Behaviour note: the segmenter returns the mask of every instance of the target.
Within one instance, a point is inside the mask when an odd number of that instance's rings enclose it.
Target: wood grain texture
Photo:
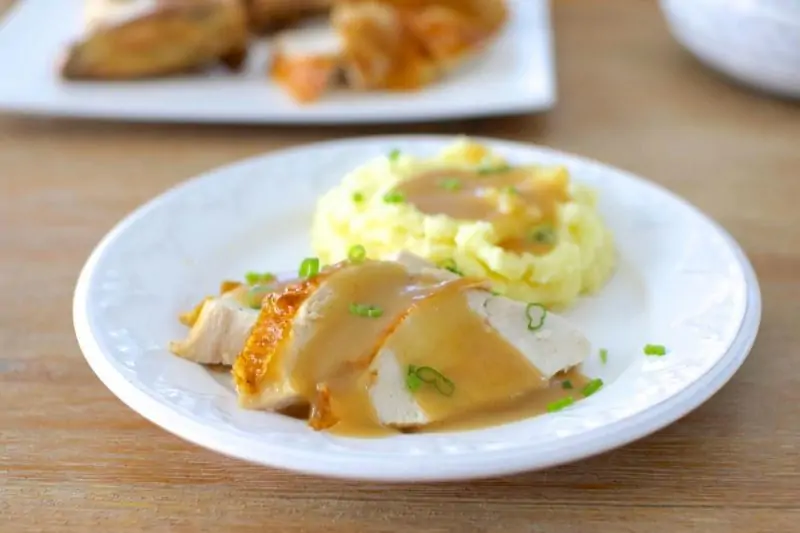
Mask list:
[[[0,291],[4,296],[0,318],[0,531],[226,532],[376,532],[493,531],[597,533],[697,531],[707,533],[798,531],[800,520],[800,211],[800,107],[743,90],[702,68],[669,38],[654,2],[639,0],[557,0],[554,4],[560,92],[559,107],[547,115],[401,127],[297,128],[136,125],[0,118]],[[691,415],[648,438],[605,455],[548,471],[473,483],[395,486],[329,481],[270,470],[223,457],[188,444],[149,423],[122,405],[94,376],[79,353],[71,325],[71,296],[77,274],[91,248],[114,223],[143,201],[193,174],[257,153],[306,142],[358,134],[399,132],[476,133],[535,142],[594,157],[644,175],[684,196],[724,225],[745,247],[759,275],[764,299],[763,323],[756,346],[742,369],[722,391]]]

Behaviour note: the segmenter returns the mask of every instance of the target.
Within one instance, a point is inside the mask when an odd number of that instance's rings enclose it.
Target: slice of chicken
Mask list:
[[[313,402],[293,387],[290,379],[302,348],[314,334],[317,322],[324,318],[328,303],[335,295],[323,278],[315,283],[301,284],[280,307],[279,316],[266,328],[263,338],[255,328],[249,342],[261,338],[255,345],[257,349],[268,348],[255,354],[252,366],[245,365],[246,358],[240,360],[234,368],[241,406],[252,409],[278,410],[294,404]],[[589,355],[590,345],[587,339],[565,319],[548,312],[546,324],[540,331],[529,331],[526,304],[490,294],[486,289],[467,289],[466,294],[469,308],[523,355],[545,380],[582,362]],[[368,369],[373,377],[369,395],[376,417],[383,425],[395,427],[417,427],[437,421],[429,417],[408,390],[405,383],[406,372],[390,348],[392,336],[388,336]],[[457,275],[434,266],[415,255],[404,252],[392,258],[406,268],[409,273],[433,276],[444,281],[459,279]],[[281,327],[286,329],[272,338]]]
[[[199,312],[194,319],[187,338],[181,341],[171,342],[169,348],[172,353],[188,360],[202,364],[231,366],[241,351],[258,316],[258,310],[244,304],[237,291],[232,291],[218,297],[206,299],[201,305]]]
[[[235,70],[241,67],[246,57],[248,42],[246,13],[240,0],[91,0],[86,9],[87,35],[68,49],[61,71],[62,78],[76,80],[118,80],[148,78],[185,72],[209,66],[221,62]]]
[[[333,293],[323,280],[316,279],[299,283],[282,294],[278,300],[266,306],[272,306],[273,318],[267,323],[257,323],[249,339],[244,344],[243,358],[234,366],[234,376],[241,406],[249,409],[276,410],[311,401],[294,388],[290,377],[295,366],[302,347],[314,335],[315,323],[323,317],[322,313]],[[268,369],[269,376],[259,381],[259,376],[266,374]]]
[[[565,319],[548,311],[542,328],[534,333],[528,330],[527,304],[499,296],[495,296],[483,289],[471,289],[466,292],[469,307],[510,344],[547,380],[559,372],[567,370],[583,362],[589,356],[591,345],[585,336]],[[370,368],[375,378],[370,389],[370,397],[377,417],[383,425],[401,428],[423,426],[440,420],[429,417],[416,401],[415,397],[406,387],[406,369],[401,367],[393,351],[385,345],[378,353]],[[539,317],[532,314],[544,312],[537,308],[531,310],[532,318],[538,322]],[[480,409],[481,405],[475,405],[474,409]]]
[[[327,277],[336,273],[329,271],[309,280],[302,281],[290,286],[283,292],[264,301],[264,307],[270,316],[265,319],[259,318],[233,370],[240,405],[247,409],[279,410],[298,403],[310,403],[312,399],[304,397],[293,385],[290,378],[303,347],[313,336],[319,320],[323,319],[329,303],[335,296],[334,290],[326,283]],[[414,274],[426,269],[439,270],[415,255],[404,252],[397,256],[397,261]],[[441,270],[442,276],[453,276],[450,272]]]
[[[303,103],[317,100],[340,79],[343,45],[340,37],[327,19],[316,19],[301,26],[279,33],[272,43],[273,49],[270,75],[278,83],[296,100]]]

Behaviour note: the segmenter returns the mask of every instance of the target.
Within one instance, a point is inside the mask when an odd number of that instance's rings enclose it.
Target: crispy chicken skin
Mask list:
[[[398,90],[416,89],[433,81],[439,75],[439,68],[427,53],[423,45],[411,32],[402,12],[387,3],[377,2],[348,2],[336,6],[332,18],[334,27],[342,38],[344,44],[343,67],[348,85],[357,90],[391,89]]]
[[[283,375],[282,361],[275,361],[276,354],[289,343],[294,333],[294,323],[296,316],[306,300],[314,293],[325,278],[327,273],[322,273],[316,277],[287,286],[282,291],[267,295],[264,299],[261,310],[241,353],[234,362],[232,371],[241,406],[253,409],[269,407],[278,409],[292,404],[296,399],[294,394],[286,391]],[[277,382],[279,386],[275,388],[264,387],[264,383],[271,380]]]
[[[242,66],[247,54],[248,38],[246,12],[240,0],[124,0],[130,7],[131,16],[122,18],[109,16],[108,21],[99,13],[90,21],[88,35],[70,47],[61,70],[62,78],[74,80],[124,80],[157,77],[199,69],[220,62],[236,71]],[[108,4],[108,12],[113,13],[119,7]],[[119,4],[119,0],[103,0],[107,3]]]

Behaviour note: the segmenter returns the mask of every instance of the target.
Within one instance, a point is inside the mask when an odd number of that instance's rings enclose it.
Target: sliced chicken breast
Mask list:
[[[183,358],[202,364],[231,366],[241,351],[258,316],[258,310],[243,304],[235,291],[215,298],[209,298],[204,302],[185,340],[170,342],[170,351]]]
[[[290,378],[297,363],[297,359],[301,349],[314,333],[316,322],[322,318],[322,312],[333,292],[323,284],[318,287],[308,284],[309,295],[289,319],[288,330],[279,346],[279,353],[259,354],[263,356],[270,375],[257,387],[249,388],[244,385],[251,376],[253,370],[246,370],[243,364],[233,370],[235,375],[240,371],[238,383],[239,400],[242,406],[250,409],[279,410],[300,403],[309,403],[309,399],[304,397],[294,386]],[[291,314],[291,303],[287,304],[272,302],[273,307],[286,306]],[[276,322],[266,326],[273,328],[280,327]],[[254,334],[259,332],[254,329]]]
[[[530,331],[526,304],[500,296],[494,296],[488,291],[480,289],[470,289],[466,294],[470,309],[484,320],[487,326],[495,331],[510,344],[515,347],[540,374],[546,380],[583,362],[589,356],[591,345],[587,338],[564,318],[548,312],[541,328],[535,331]],[[391,348],[381,348],[370,368],[376,376],[370,389],[370,397],[377,417],[383,425],[395,427],[416,427],[440,421],[429,416],[419,404],[415,395],[406,386],[407,370],[401,366]],[[530,314],[537,325],[543,309],[530,309]]]
[[[335,292],[322,276],[317,282],[298,283],[296,291],[290,291],[285,298],[278,298],[266,303],[275,316],[269,325],[273,331],[265,331],[264,336],[279,328],[275,323],[279,321],[284,310],[290,314],[295,307],[294,315],[290,316],[279,346],[273,346],[280,353],[280,357],[274,357],[275,353],[265,353],[261,345],[253,346],[251,351],[245,346],[246,354],[260,361],[269,360],[264,363],[269,367],[269,379],[263,381],[259,387],[250,387],[246,385],[256,370],[245,365],[246,357],[239,366],[239,398],[242,406],[251,409],[278,410],[294,404],[309,401],[292,385],[290,377],[295,368],[300,351],[313,335],[318,322],[326,317],[326,310]],[[443,280],[458,279],[456,275],[448,271],[437,268],[418,256],[407,252],[401,252],[392,259],[414,274],[431,274]],[[253,330],[254,338],[258,336],[260,332]]]
[[[330,272],[313,282],[306,282],[264,304],[273,306],[272,318],[254,329],[243,356],[234,368],[241,406],[252,409],[278,410],[297,403],[313,403],[314,399],[293,384],[292,376],[296,369],[302,352],[314,338],[320,325],[331,319],[331,307],[337,299]],[[510,391],[499,390],[499,394],[523,395],[539,387],[546,387],[553,376],[582,362],[589,355],[590,345],[587,339],[565,319],[548,312],[541,327],[531,331],[529,321],[537,325],[544,311],[491,293],[483,288],[466,288],[463,292],[474,325],[502,338],[510,348],[525,357],[518,363],[540,376],[540,381],[531,381]],[[406,381],[408,373],[395,351],[398,335],[408,334],[402,330],[418,313],[412,308],[409,313],[377,346],[366,370],[370,408],[380,424],[397,428],[416,427],[440,421],[444,415],[428,412],[417,394],[410,392]],[[446,282],[462,279],[449,271],[437,268],[413,254],[402,253],[393,258],[411,275],[424,275]],[[314,372],[322,376],[334,375],[336,369],[314,368]]]
[[[316,19],[301,26],[281,32],[272,40],[273,50],[270,72],[271,77],[282,86],[299,102],[307,102],[316,100],[325,92],[336,83],[340,76],[343,48],[341,39],[328,20]]]

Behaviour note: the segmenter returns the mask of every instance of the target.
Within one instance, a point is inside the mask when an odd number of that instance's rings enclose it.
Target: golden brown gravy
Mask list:
[[[499,245],[511,251],[544,254],[551,250],[555,243],[550,239],[539,238],[543,234],[547,234],[556,221],[560,204],[569,200],[566,175],[561,179],[537,179],[537,169],[527,168],[512,168],[484,174],[466,169],[438,169],[424,172],[401,183],[397,189],[411,205],[423,213],[431,215],[445,215],[458,220],[485,221],[492,223],[499,238]]]
[[[327,277],[316,296],[320,302],[314,311],[319,316],[310,327],[308,341],[302,344],[289,378],[294,388],[306,398],[312,399],[311,426],[341,435],[366,437],[390,434],[396,431],[381,424],[372,406],[369,390],[375,377],[368,368],[381,347],[391,350],[404,372],[410,366],[435,368],[455,385],[451,395],[444,395],[432,385],[425,384],[412,393],[417,404],[433,423],[431,430],[472,428],[494,425],[531,416],[545,411],[548,403],[580,390],[587,380],[575,371],[569,373],[575,389],[567,392],[561,388],[561,380],[548,381],[509,343],[470,309],[463,290],[479,283],[462,277],[448,281],[408,273],[400,264],[389,262],[369,261],[339,269]],[[374,306],[382,310],[381,316],[372,318],[353,314],[350,308],[353,303]]]
[[[293,387],[306,398],[317,398],[322,386],[328,387],[331,418],[315,421],[321,428],[333,423],[337,425],[337,432],[370,433],[374,431],[381,432],[380,425],[371,407],[368,391],[371,378],[368,368],[381,344],[416,302],[438,293],[445,294],[449,289],[469,283],[462,278],[452,281],[443,281],[420,276],[410,276],[406,269],[397,263],[368,261],[340,269],[330,276],[321,289],[328,295],[315,311],[325,319],[315,320],[310,338],[303,345],[290,376]],[[381,310],[381,316],[372,318],[357,315],[350,311],[352,304],[374,306]]]
[[[419,304],[413,313],[408,316],[387,341],[386,347],[392,351],[403,369],[414,367],[432,367],[448,378],[455,385],[451,396],[444,395],[434,386],[421,386],[414,394],[414,399],[432,422],[469,414],[488,407],[506,404],[521,394],[547,387],[548,382],[513,345],[508,342],[471,309],[463,291],[429,299]]]
[[[490,406],[469,413],[465,416],[458,416],[425,427],[424,432],[439,432],[476,429],[494,426],[519,421],[546,413],[549,404],[570,397],[576,402],[583,398],[581,391],[591,380],[581,373],[579,369],[574,368],[558,374],[551,379],[545,387],[513,399],[509,402]],[[565,389],[563,384],[567,380],[571,385],[572,389]]]

